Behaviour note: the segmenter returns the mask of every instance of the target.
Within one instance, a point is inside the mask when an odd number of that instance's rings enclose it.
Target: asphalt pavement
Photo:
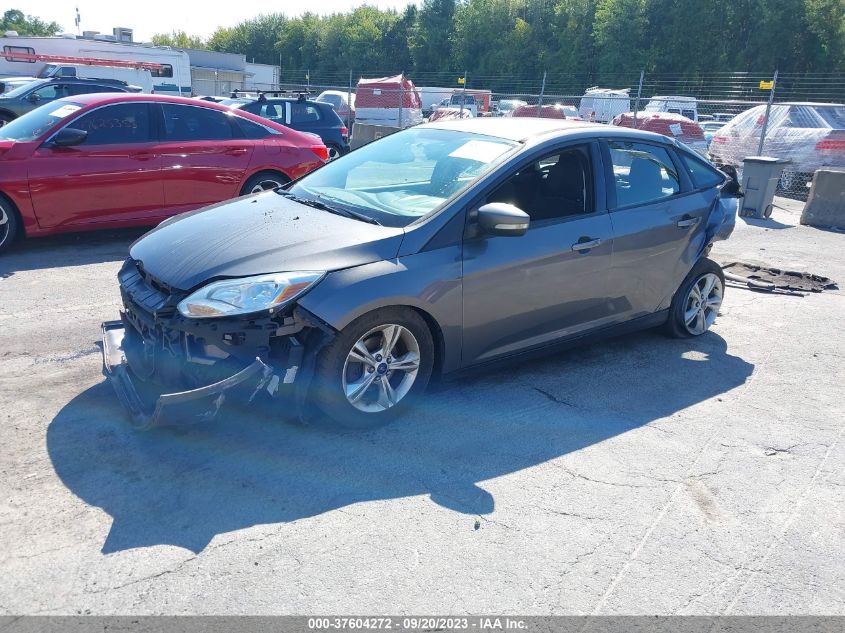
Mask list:
[[[118,316],[116,272],[138,230],[28,240],[0,259],[0,614],[254,614],[361,613],[424,614],[845,614],[845,408],[842,397],[845,380],[845,293],[838,289],[801,297],[768,294],[730,287],[713,331],[695,340],[673,340],[650,330],[440,386],[417,411],[391,426],[367,433],[332,433],[261,417],[221,420],[204,427],[133,433],[101,372],[99,325]],[[799,226],[800,203],[780,199],[771,221],[740,221],[731,240],[716,245],[713,258],[761,263],[825,275],[845,284],[845,234]]]

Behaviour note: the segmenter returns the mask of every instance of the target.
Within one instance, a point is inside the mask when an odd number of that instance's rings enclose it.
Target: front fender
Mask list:
[[[409,306],[424,312],[436,322],[443,336],[443,371],[448,372],[458,368],[460,363],[462,326],[462,270],[461,249],[459,244],[390,260],[384,260],[330,273],[297,303],[337,330],[342,330],[355,319],[371,311],[390,306]]]

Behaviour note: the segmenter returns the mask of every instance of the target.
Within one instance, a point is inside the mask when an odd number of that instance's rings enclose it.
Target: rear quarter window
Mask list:
[[[724,181],[724,176],[713,167],[694,156],[682,151],[677,152],[677,153],[695,188],[696,189],[704,189],[719,185]]]

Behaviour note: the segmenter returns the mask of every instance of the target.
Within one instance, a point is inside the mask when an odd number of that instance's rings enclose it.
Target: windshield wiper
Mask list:
[[[315,199],[302,198],[284,190],[277,189],[276,192],[301,204],[329,212],[341,216],[355,219],[380,226],[382,225],[376,219],[345,207],[335,206],[326,203],[321,198]]]

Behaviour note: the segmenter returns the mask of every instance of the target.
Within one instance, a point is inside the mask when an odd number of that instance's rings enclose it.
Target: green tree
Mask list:
[[[152,43],[161,46],[169,46],[175,48],[179,48],[202,49],[206,48],[206,43],[201,37],[188,35],[185,31],[180,30],[169,33],[153,35],[151,39]]]
[[[5,32],[10,30],[15,31],[20,35],[39,36],[53,36],[60,32],[62,28],[57,22],[47,22],[37,17],[29,15],[25,15],[22,11],[15,9],[11,9],[4,12],[0,26],[0,31]]]

